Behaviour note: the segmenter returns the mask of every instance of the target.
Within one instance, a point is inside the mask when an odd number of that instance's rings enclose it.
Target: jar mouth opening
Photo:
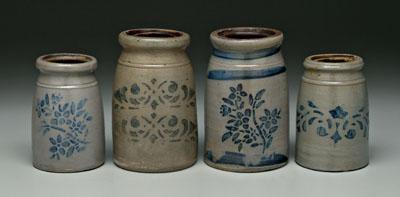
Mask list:
[[[363,64],[363,59],[359,56],[353,54],[339,53],[329,53],[325,54],[318,54],[310,56],[305,59],[304,64],[305,68],[319,70],[326,70],[331,71],[338,70],[336,71],[345,70],[358,70],[362,69],[364,62]]]
[[[38,57],[36,62],[36,66],[39,70],[43,71],[56,72],[66,72],[64,73],[73,72],[90,72],[94,71],[97,67],[97,61],[95,57],[83,54],[73,53],[56,53],[52,54],[49,54]]]
[[[71,65],[74,64],[81,64],[93,61],[93,59],[87,56],[76,54],[53,54],[51,55],[47,55],[42,58],[42,60],[50,63],[65,64]]]
[[[264,28],[253,28],[249,27],[249,28],[244,27],[242,28],[234,28],[224,29],[216,33],[219,37],[227,39],[244,40],[262,39],[265,38],[274,37],[278,35],[280,33],[276,30]]]
[[[345,63],[352,62],[356,60],[356,58],[354,55],[340,54],[329,54],[325,55],[318,55],[311,57],[311,60],[314,61],[324,63]]]
[[[211,41],[214,48],[223,51],[227,52],[244,53],[252,53],[263,50],[278,48],[281,46],[283,39],[283,33],[277,29],[262,27],[230,27],[216,30],[211,33],[210,36]]]
[[[132,29],[134,30],[129,30],[124,33],[129,36],[133,36],[147,38],[172,38],[181,37],[183,34],[180,32],[175,31],[171,30],[155,29]]]

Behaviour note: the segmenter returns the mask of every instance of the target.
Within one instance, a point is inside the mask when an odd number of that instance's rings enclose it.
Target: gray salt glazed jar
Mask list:
[[[97,66],[97,62],[95,58],[91,56],[80,54],[61,53],[59,54],[50,54],[39,57],[36,62],[36,67],[41,71],[37,81],[36,91],[33,102],[32,125],[32,136],[33,166],[41,170],[53,172],[75,172],[89,170],[98,167],[104,163],[104,127],[102,103],[98,83],[94,75],[94,72]]]
[[[365,79],[361,70],[363,66],[363,60],[359,56],[348,54],[322,54],[311,56],[305,59],[304,64],[305,70],[298,99],[297,114],[296,162],[303,167],[321,171],[347,171],[359,169],[368,165],[369,160],[368,145],[369,115],[367,89]]]
[[[113,133],[114,161],[116,165],[127,170],[145,172],[163,172],[180,170],[191,166],[196,162],[197,154],[197,127],[195,91],[192,66],[185,50],[189,43],[190,39],[188,34],[179,31],[163,29],[132,29],[120,33],[119,41],[123,48],[116,70],[113,92]]]
[[[223,170],[239,172],[257,172],[275,169],[285,165],[288,160],[288,94],[286,69],[280,48],[283,38],[283,33],[275,29],[252,27],[239,27],[216,30],[210,36],[214,49],[210,60],[207,77],[206,100],[205,108],[206,116],[205,161],[209,166]]]

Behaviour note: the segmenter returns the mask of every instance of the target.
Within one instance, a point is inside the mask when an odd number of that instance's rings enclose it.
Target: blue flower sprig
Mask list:
[[[252,148],[260,146],[262,147],[263,154],[267,148],[272,144],[273,139],[273,135],[278,129],[278,120],[281,119],[280,113],[281,113],[280,109],[276,108],[272,110],[264,109],[264,114],[260,117],[256,117],[256,111],[266,102],[262,98],[266,90],[264,89],[259,90],[254,96],[245,91],[241,83],[234,87],[230,87],[230,93],[227,98],[222,98],[223,103],[220,107],[220,114],[224,117],[229,117],[225,127],[226,130],[222,136],[222,143],[229,139],[236,145],[240,153],[244,145],[247,145]]]
[[[69,157],[73,155],[73,153],[83,151],[89,142],[86,139],[89,132],[87,124],[94,118],[87,112],[85,107],[87,100],[86,98],[82,99],[78,102],[73,102],[61,103],[63,97],[59,94],[52,94],[50,95],[46,93],[43,98],[42,98],[37,101],[36,108],[37,117],[41,120],[41,131],[43,135],[45,135],[50,132],[55,132],[49,139],[51,146],[49,150],[51,155],[50,158],[59,160],[61,156]]]

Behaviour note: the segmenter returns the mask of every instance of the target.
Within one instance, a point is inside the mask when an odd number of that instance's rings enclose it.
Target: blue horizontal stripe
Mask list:
[[[243,53],[235,52],[230,52],[224,51],[217,49],[214,48],[213,51],[213,55],[218,57],[226,59],[245,60],[255,59],[262,58],[274,55],[280,51],[280,47],[272,47],[274,48],[269,48],[256,51],[252,52]]]
[[[286,67],[284,66],[277,66],[279,67],[267,68],[269,69],[255,70],[212,70],[208,72],[208,79],[219,80],[238,80],[253,79],[270,77],[276,75],[286,72]]]

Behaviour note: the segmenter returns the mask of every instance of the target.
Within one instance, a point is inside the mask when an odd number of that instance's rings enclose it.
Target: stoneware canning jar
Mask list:
[[[161,172],[174,171],[186,168],[194,164],[197,156],[197,128],[195,91],[192,67],[185,50],[189,44],[190,38],[188,34],[180,31],[163,29],[132,29],[120,33],[119,41],[123,48],[116,70],[113,93],[113,129],[114,163],[120,167],[128,170],[146,172]]]
[[[323,171],[347,171],[362,168],[368,164],[368,141],[369,117],[367,90],[364,76],[361,70],[363,66],[363,60],[359,56],[348,54],[322,54],[311,56],[305,59],[304,63],[305,71],[302,80],[301,87],[298,99],[297,116],[296,162],[300,165],[311,169]]]
[[[95,58],[87,55],[79,54],[59,53],[61,54],[50,54],[39,57],[36,62],[36,67],[41,71],[37,81],[36,93],[34,97],[32,119],[32,132],[33,166],[41,170],[55,172],[77,172],[96,168],[104,163],[104,127],[102,101],[98,84],[94,72],[97,66],[97,62]]]
[[[206,127],[205,162],[212,167],[228,171],[245,172],[256,172],[274,169],[285,165],[288,160],[288,97],[286,69],[280,48],[283,38],[282,32],[274,29],[253,27],[237,27],[217,30],[211,33],[210,38],[214,48],[208,67],[206,94]]]

